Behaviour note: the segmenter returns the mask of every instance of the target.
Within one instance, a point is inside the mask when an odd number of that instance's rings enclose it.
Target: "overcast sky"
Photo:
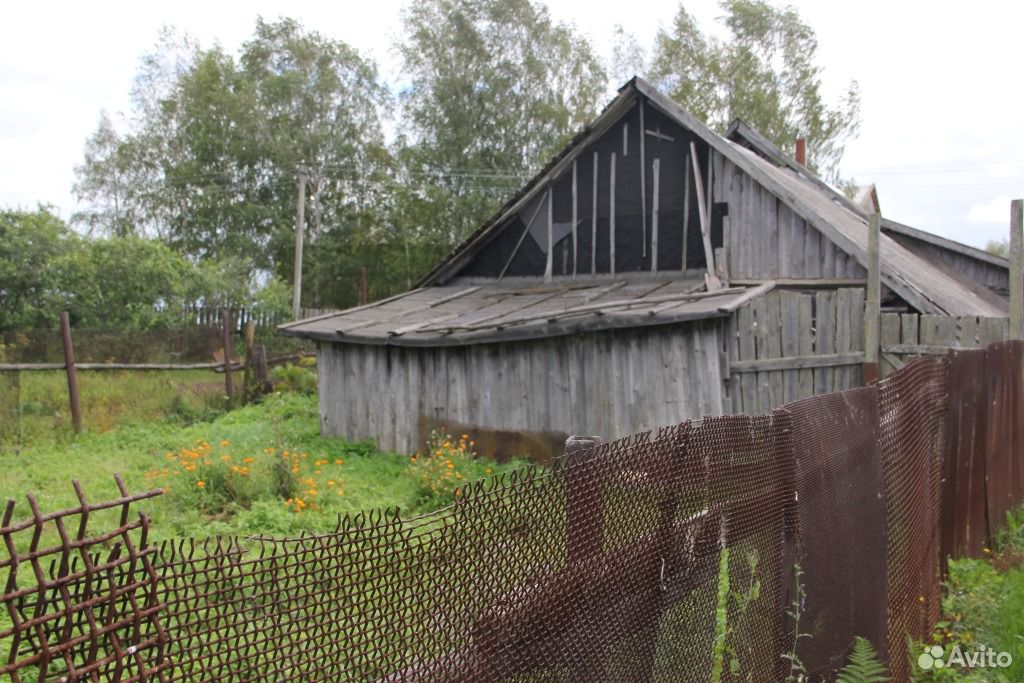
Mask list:
[[[977,246],[1007,235],[1010,198],[1024,196],[1024,101],[1020,76],[1024,2],[918,3],[870,0],[848,3],[800,0],[791,3],[819,35],[819,57],[828,89],[836,94],[854,77],[862,90],[862,130],[848,146],[841,170],[844,176],[876,183],[885,216]],[[160,27],[171,24],[209,45],[216,42],[233,51],[251,34],[256,17],[294,16],[309,28],[346,41],[377,61],[392,83],[396,69],[392,45],[400,24],[400,10],[407,0],[360,2],[289,3],[267,0],[149,3],[137,2],[7,3],[0,26],[0,207],[34,208],[38,202],[53,204],[65,218],[76,208],[71,191],[74,165],[81,160],[84,142],[96,127],[101,110],[128,111],[128,93],[141,55],[155,44]],[[591,0],[548,0],[554,18],[576,24],[602,50],[610,51],[614,25],[620,24],[648,46],[659,27],[668,25],[678,5],[668,1],[595,2]],[[686,2],[686,6],[704,28],[711,28],[720,12],[715,1]]]

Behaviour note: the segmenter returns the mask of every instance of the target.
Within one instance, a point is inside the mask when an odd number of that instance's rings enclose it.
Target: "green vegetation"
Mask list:
[[[946,659],[958,645],[966,656],[977,651],[983,646],[996,653],[1007,652],[1012,656],[1012,663],[1008,668],[947,666],[923,671],[916,665],[917,656],[924,650],[920,643],[912,648],[911,655],[918,681],[954,681],[968,683],[992,682],[997,683],[1024,680],[1024,506],[1007,516],[1006,526],[1001,530],[991,552],[988,548],[984,559],[968,558],[950,561],[943,602],[943,618],[932,637],[932,643],[942,647]]]
[[[70,481],[77,478],[93,502],[117,495],[113,475],[119,472],[132,492],[162,487],[170,490],[164,495],[136,506],[152,516],[155,539],[183,536],[208,537],[215,534],[290,535],[305,530],[333,530],[339,514],[395,506],[407,512],[423,512],[451,502],[451,488],[424,496],[422,471],[408,454],[382,453],[372,443],[320,437],[316,396],[276,392],[261,403],[233,410],[207,422],[197,422],[184,426],[173,419],[129,424],[101,433],[87,433],[73,439],[41,438],[15,452],[10,449],[0,457],[3,498],[16,498],[24,515],[23,493],[35,493],[43,510],[57,510],[77,503]],[[516,467],[516,463],[501,465],[481,459],[463,458],[447,470],[462,483]],[[450,445],[458,442],[443,434]]]
[[[854,639],[853,647],[846,664],[838,673],[836,683],[886,683],[890,680],[885,668],[881,662],[875,649],[871,642],[865,638],[858,636]]]

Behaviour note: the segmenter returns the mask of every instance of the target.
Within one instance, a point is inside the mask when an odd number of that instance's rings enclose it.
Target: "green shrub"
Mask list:
[[[854,640],[854,644],[846,665],[838,673],[836,683],[887,683],[890,679],[887,672],[870,641],[857,635]]]
[[[315,358],[311,358],[312,364],[306,363],[307,359],[303,357],[299,364],[291,364],[275,367],[271,372],[271,377],[274,384],[275,391],[292,392],[304,395],[311,395],[317,392],[317,376],[315,366]]]

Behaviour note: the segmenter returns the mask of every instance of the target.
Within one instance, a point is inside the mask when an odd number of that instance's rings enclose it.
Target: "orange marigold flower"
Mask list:
[[[220,441],[220,446],[222,447],[226,447],[230,445],[230,441],[225,439]]]
[[[254,458],[250,457],[245,457],[247,458],[243,458],[243,463],[248,464],[250,464],[254,462]]]
[[[342,459],[335,459],[334,464],[338,465],[342,465],[344,464],[344,460]]]
[[[199,488],[205,488],[205,484],[206,485],[204,481],[201,480],[196,482],[196,487]]]

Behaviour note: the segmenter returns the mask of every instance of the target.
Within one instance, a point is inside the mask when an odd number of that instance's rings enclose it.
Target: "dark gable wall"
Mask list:
[[[577,238],[576,273],[589,274],[593,263],[596,273],[610,273],[611,162],[615,156],[615,272],[651,272],[652,264],[654,188],[653,161],[658,158],[660,165],[658,237],[658,271],[681,271],[685,192],[690,191],[686,268],[699,269],[705,265],[692,167],[688,187],[685,179],[692,140],[697,146],[701,172],[706,187],[708,146],[689,131],[672,122],[649,104],[644,107],[644,128],[673,139],[648,134],[641,137],[639,103],[635,105],[601,137],[585,147],[576,159],[577,193]],[[543,276],[546,264],[548,194],[542,191],[515,215],[509,218],[493,238],[457,275],[469,277],[498,277],[506,266],[507,276]],[[571,226],[573,207],[572,187],[573,171],[571,164],[551,186],[552,220],[554,226],[553,275],[572,275],[574,259]],[[713,212],[712,243],[715,247],[722,245],[722,219],[726,205],[715,205]],[[597,172],[596,255],[593,216],[595,152]],[[530,232],[515,251],[528,221],[535,215]],[[645,183],[641,182],[641,144],[645,144],[644,157]],[[644,223],[642,191],[646,193],[646,227]]]

